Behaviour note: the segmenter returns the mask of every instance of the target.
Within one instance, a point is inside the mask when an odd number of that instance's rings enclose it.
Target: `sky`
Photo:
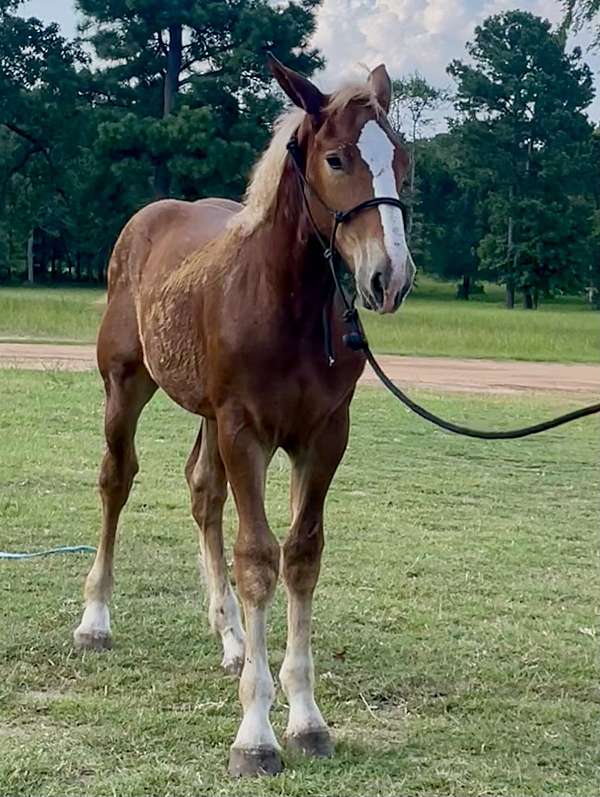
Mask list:
[[[317,75],[316,79],[324,90],[331,90],[342,81],[365,72],[361,64],[372,68],[383,61],[394,78],[418,71],[433,85],[452,89],[453,83],[444,70],[452,58],[465,58],[465,43],[472,38],[474,28],[489,15],[518,7],[548,19],[553,23],[559,23],[562,17],[562,9],[558,0],[323,0],[317,19],[317,30],[313,41],[326,58],[327,65],[322,75]],[[59,23],[65,36],[75,36],[77,19],[73,0],[28,0],[22,8],[22,13]],[[586,52],[589,39],[582,35],[569,42],[570,46],[579,45],[584,52],[584,59],[593,70],[598,93],[600,94],[600,55]],[[600,95],[589,110],[590,118],[600,123]]]

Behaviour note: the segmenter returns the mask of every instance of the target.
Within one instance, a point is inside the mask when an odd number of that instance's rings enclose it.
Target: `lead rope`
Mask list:
[[[343,343],[353,351],[363,351],[368,362],[375,374],[390,393],[417,415],[445,431],[473,438],[490,440],[522,438],[543,432],[600,412],[600,403],[593,404],[540,423],[508,431],[494,431],[474,429],[447,421],[418,404],[405,393],[386,375],[371,350],[354,303],[354,296],[348,298],[340,280],[335,261],[336,252],[335,243],[339,225],[363,210],[385,204],[402,207],[397,199],[389,197],[374,197],[344,212],[338,211],[329,207],[307,181],[303,171],[303,155],[295,135],[290,138],[287,146],[298,181],[310,224],[322,248],[333,278],[334,290],[323,311],[324,336],[326,354],[330,367],[335,363],[335,355],[332,347],[331,332],[331,314],[333,310],[335,292],[341,297],[344,307],[343,318],[350,328],[350,332],[343,336]],[[307,189],[313,195],[334,220],[328,246],[320,232],[312,215],[306,194]]]

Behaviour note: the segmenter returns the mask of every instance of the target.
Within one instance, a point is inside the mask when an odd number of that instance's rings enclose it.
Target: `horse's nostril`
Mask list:
[[[407,281],[400,291],[400,301],[405,298],[411,289],[412,284],[411,281]]]
[[[409,281],[402,287],[400,291],[397,292],[394,298],[394,310],[398,309],[402,302],[409,292],[411,288],[411,282]]]
[[[377,305],[382,305],[384,300],[384,295],[383,276],[381,272],[377,271],[371,279],[371,291]]]

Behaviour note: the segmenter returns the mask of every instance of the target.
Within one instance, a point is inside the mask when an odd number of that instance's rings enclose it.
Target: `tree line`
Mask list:
[[[319,0],[295,0],[285,5],[259,0],[169,0],[75,0],[83,22],[77,40],[65,40],[57,26],[17,14],[23,0],[0,0],[0,281],[104,281],[110,249],[122,225],[138,208],[159,197],[241,196],[252,164],[271,136],[272,122],[283,106],[264,64],[267,49],[307,76],[324,65],[323,56],[310,45]],[[418,73],[396,81],[391,119],[411,150],[411,167],[405,187],[407,229],[415,259],[424,270],[458,282],[457,296],[467,299],[483,278],[505,285],[508,307],[520,292],[527,307],[535,307],[543,295],[598,289],[600,282],[600,132],[585,115],[594,95],[592,75],[580,50],[566,47],[566,25],[596,25],[598,0],[568,1],[564,27],[554,31],[547,21],[523,11],[504,12],[487,18],[467,46],[468,60],[455,60],[447,67],[454,84],[452,92],[431,86]],[[446,133],[427,135],[431,115],[454,108]]]

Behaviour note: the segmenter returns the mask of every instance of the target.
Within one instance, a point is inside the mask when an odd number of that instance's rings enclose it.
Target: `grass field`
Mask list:
[[[364,312],[363,316],[373,349],[381,353],[557,361],[591,362],[600,360],[600,315],[579,299],[564,299],[544,304],[535,312],[519,309],[508,311],[504,308],[501,288],[487,285],[486,294],[465,303],[454,300],[454,286],[421,276],[417,287],[402,310],[393,317]],[[49,340],[57,342],[94,342],[103,307],[104,292],[98,289],[72,288],[0,288],[0,340]]]
[[[579,299],[565,298],[542,304],[537,311],[526,311],[519,307],[509,311],[505,308],[502,290],[498,286],[486,285],[486,295],[474,298],[466,302],[454,299],[455,285],[441,283],[422,276],[414,293],[409,296],[404,307],[393,317],[364,313],[365,325],[374,350],[381,353],[400,353],[404,354],[550,361],[594,362],[600,360],[600,315]]]
[[[599,710],[596,621],[598,589],[598,421],[587,421],[527,441],[490,443],[449,438],[399,410],[383,392],[364,388],[354,401],[352,443],[329,496],[324,563],[316,600],[314,641],[318,700],[337,738],[337,754],[332,760],[312,762],[287,758],[284,775],[250,784],[229,781],[224,775],[229,746],[239,721],[236,682],[219,674],[219,643],[209,635],[197,577],[195,536],[182,470],[196,431],[196,421],[159,396],[143,415],[138,436],[141,470],[125,515],[116,565],[117,588],[113,604],[115,648],[110,654],[76,656],[69,637],[80,616],[82,583],[91,558],[72,556],[0,564],[0,794],[15,796],[136,795],[367,795],[593,797],[598,794],[597,745]],[[95,543],[99,514],[95,485],[102,444],[101,390],[95,375],[1,371],[0,376],[0,549],[27,550],[59,544]],[[514,426],[567,408],[564,398],[423,396],[432,410],[481,425]],[[288,522],[287,463],[277,456],[271,470],[267,498],[273,527],[281,536]],[[277,672],[285,649],[284,599],[280,589],[272,612],[269,644],[272,669]],[[281,693],[272,714],[280,735],[287,719]],[[229,501],[225,528],[230,549],[235,521]]]
[[[46,288],[24,288],[0,287],[0,340],[16,340],[64,342],[94,342],[105,303],[105,291],[101,289],[72,287]]]

